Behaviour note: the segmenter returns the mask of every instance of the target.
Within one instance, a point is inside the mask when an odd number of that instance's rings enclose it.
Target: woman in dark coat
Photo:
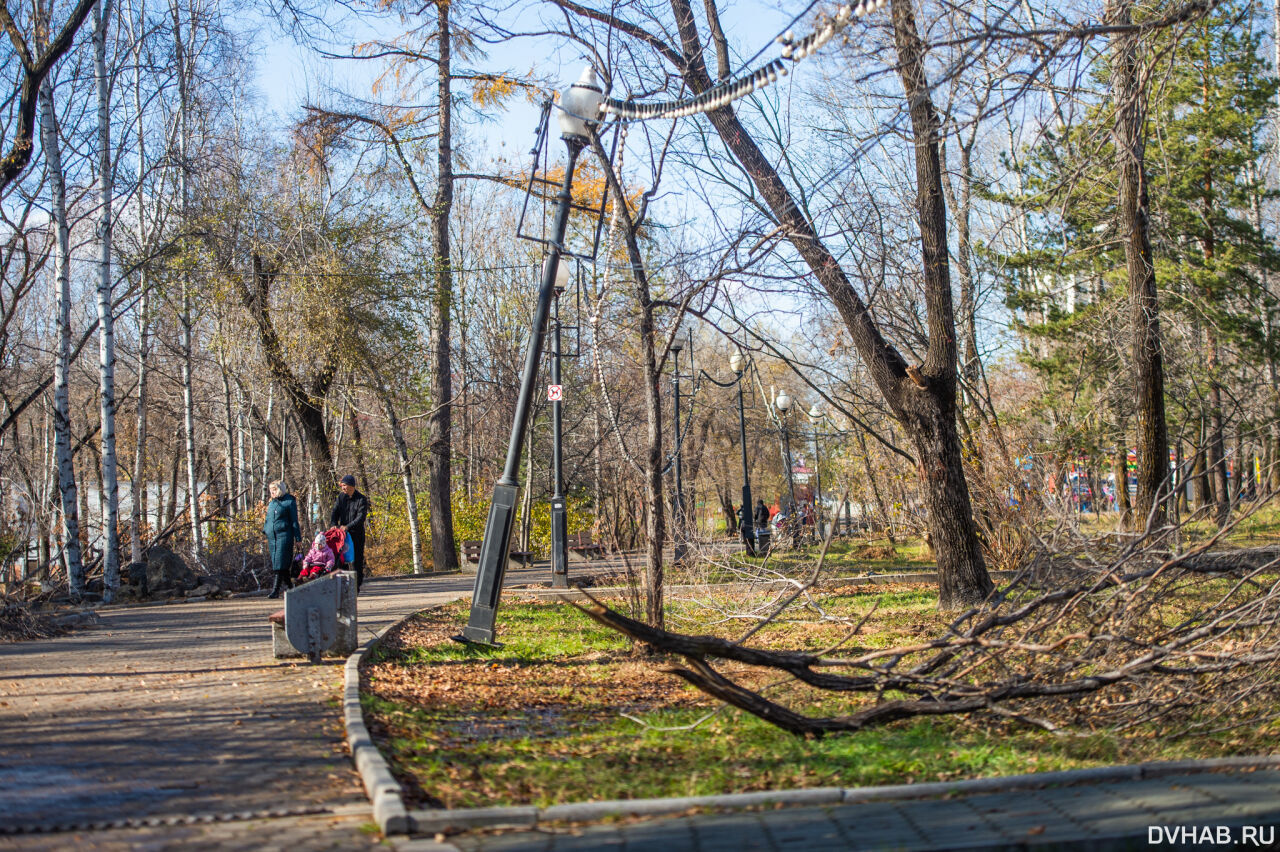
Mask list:
[[[263,531],[267,539],[271,565],[275,573],[275,582],[269,598],[279,598],[284,589],[292,585],[290,575],[294,551],[294,542],[301,540],[301,532],[298,520],[296,502],[283,482],[277,481],[270,484],[269,489],[272,498],[267,508]]]

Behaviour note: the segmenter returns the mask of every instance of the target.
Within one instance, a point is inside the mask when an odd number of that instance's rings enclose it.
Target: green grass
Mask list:
[[[565,604],[507,603],[499,615],[501,649],[480,649],[443,640],[397,643],[370,676],[370,686],[362,698],[397,775],[420,801],[457,807],[713,794],[785,788],[874,785],[961,779],[1112,764],[1270,750],[1277,723],[1210,737],[1166,739],[1160,731],[1140,729],[1121,734],[1083,730],[1062,737],[1010,721],[961,717],[918,718],[852,734],[815,739],[797,738],[749,715],[721,707],[659,668],[679,661],[633,657],[624,640]],[[883,647],[937,634],[947,618],[937,612],[934,589],[901,585],[880,590],[823,598],[830,611],[859,616],[877,607],[864,632],[853,639],[860,648]],[[752,644],[799,649],[822,649],[844,637],[845,627],[783,619],[757,634]],[[802,688],[788,694],[788,703],[814,714],[839,715],[864,704],[830,693],[805,692]],[[669,606],[671,628],[693,632],[692,626],[714,623],[713,611],[686,600]],[[462,605],[421,614],[421,626],[441,638],[466,615]],[[739,622],[704,628],[722,635],[739,634],[746,626]]]

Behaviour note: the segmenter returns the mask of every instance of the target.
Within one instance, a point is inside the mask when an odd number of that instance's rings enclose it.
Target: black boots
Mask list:
[[[268,597],[271,599],[277,599],[281,597],[286,588],[290,588],[292,584],[287,578],[287,572],[275,572],[275,581],[271,592]]]

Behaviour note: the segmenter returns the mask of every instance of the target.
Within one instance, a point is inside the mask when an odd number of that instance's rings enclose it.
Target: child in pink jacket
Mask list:
[[[299,579],[306,580],[326,574],[333,570],[335,563],[335,556],[332,550],[328,545],[323,532],[319,532],[316,536],[310,549],[304,559],[304,565]]]

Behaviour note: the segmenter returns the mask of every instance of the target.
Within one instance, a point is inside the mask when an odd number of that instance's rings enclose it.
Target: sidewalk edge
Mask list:
[[[1147,779],[1185,773],[1206,772],[1224,769],[1280,768],[1280,754],[1259,756],[1170,761],[942,782],[855,788],[816,788],[670,798],[622,800],[562,804],[545,807],[519,806],[416,810],[408,812],[408,820],[415,833],[449,832],[479,828],[533,828],[540,824],[555,822],[591,822],[613,817],[668,815],[694,808],[738,809],[766,805],[806,805],[843,804],[900,799],[917,799],[953,795],[991,793],[1049,786]]]
[[[359,667],[364,658],[375,649],[384,635],[416,614],[415,612],[396,621],[384,628],[348,657],[344,668],[343,719],[352,758],[370,801],[375,821],[385,836],[410,834],[412,824],[401,795],[401,788],[392,775],[388,765],[373,741],[364,722],[360,698],[360,680]]]

